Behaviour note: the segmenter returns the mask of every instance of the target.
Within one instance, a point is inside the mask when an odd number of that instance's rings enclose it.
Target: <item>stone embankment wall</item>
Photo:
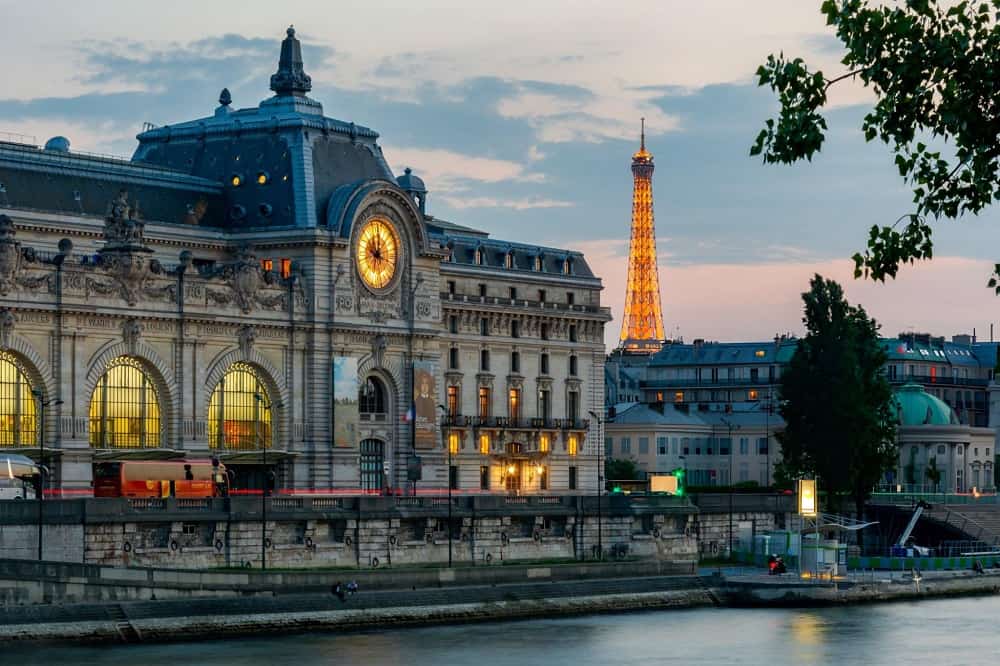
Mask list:
[[[259,497],[200,500],[167,499],[46,501],[44,560],[116,566],[196,569],[226,567],[260,568],[262,556],[274,568],[323,567],[383,568],[401,565],[447,564],[449,560],[448,498],[273,498],[268,500],[265,522]],[[594,559],[598,548],[610,557],[636,557],[668,561],[697,559],[697,545],[693,527],[697,510],[683,498],[603,498],[599,508],[595,497],[495,497],[453,498],[451,510],[450,561],[455,565],[497,565],[512,560]],[[37,558],[37,506],[32,502],[0,503],[0,558]]]
[[[724,558],[728,556],[731,528],[734,551],[750,552],[755,535],[771,531],[788,529],[794,526],[794,497],[773,494],[714,493],[694,495],[690,497],[700,510],[692,522],[693,535],[697,539],[700,558]],[[730,507],[733,511],[730,520]]]

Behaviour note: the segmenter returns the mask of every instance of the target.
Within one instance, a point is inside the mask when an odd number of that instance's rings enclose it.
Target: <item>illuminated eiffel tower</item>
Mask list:
[[[660,349],[665,338],[657,267],[652,188],[653,155],[645,149],[643,118],[640,150],[633,155],[631,166],[634,178],[631,232],[626,299],[619,346],[627,352],[642,353],[654,353]]]

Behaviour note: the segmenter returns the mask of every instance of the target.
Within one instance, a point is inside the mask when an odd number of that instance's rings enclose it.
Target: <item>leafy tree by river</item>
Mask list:
[[[856,277],[866,276],[879,281],[895,277],[902,264],[932,257],[933,247],[930,218],[957,218],[968,213],[977,214],[1000,197],[1000,0],[906,0],[890,3],[861,0],[824,0],[820,9],[844,46],[843,72],[832,75],[811,68],[801,59],[772,54],[757,71],[759,85],[771,87],[781,103],[777,118],[768,119],[751,148],[751,155],[761,155],[766,163],[790,163],[812,158],[824,145],[827,124],[820,110],[827,106],[830,87],[858,81],[875,95],[875,104],[861,124],[867,141],[879,139],[889,147],[901,178],[912,188],[914,208],[893,223],[871,228],[866,249],[854,255]],[[1000,263],[988,283],[1000,294]]]
[[[862,307],[847,303],[840,284],[817,275],[811,281],[809,291],[803,294],[806,336],[800,340],[792,359],[782,375],[780,412],[787,424],[785,430],[778,434],[782,456],[776,472],[779,483],[787,483],[801,476],[816,476],[822,489],[837,498],[850,497],[859,518],[872,490],[885,471],[895,468],[897,459],[895,403],[890,385],[882,370],[887,356],[879,344],[878,327]]]

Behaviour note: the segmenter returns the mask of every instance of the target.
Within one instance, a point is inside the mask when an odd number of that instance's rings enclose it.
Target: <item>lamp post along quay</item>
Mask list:
[[[600,448],[603,446],[603,431],[604,419],[593,411],[587,410],[591,417],[595,419],[598,424],[598,430],[597,465],[595,466],[597,475],[597,511],[598,533],[598,558],[603,560],[602,523],[602,513],[603,477],[602,473],[603,453]]]
[[[43,560],[43,535],[44,517],[43,508],[46,466],[45,465],[45,409],[50,406],[57,406],[63,404],[63,400],[44,400],[41,390],[36,389],[31,391],[33,397],[37,400],[39,407],[38,439],[39,445],[39,464],[37,494],[36,500],[38,508],[37,525],[37,554],[39,562]]]
[[[447,485],[448,507],[447,523],[448,543],[448,567],[451,568],[453,561],[453,554],[452,517],[453,507],[452,490],[453,486],[452,469],[452,450],[449,431],[449,437],[445,442],[444,432],[442,428],[442,440],[447,449],[448,462],[447,469]],[[445,406],[438,404],[437,408],[441,411],[443,416],[449,414]]]
[[[254,396],[256,405],[255,418],[255,434],[258,442],[261,446],[262,456],[261,528],[261,569],[266,570],[266,551],[267,547],[266,528],[267,516],[266,512],[271,478],[267,464],[267,446],[269,437],[261,437],[260,426],[261,415],[260,409],[270,412],[273,404],[258,392]]]
[[[740,424],[735,424],[728,418],[722,417],[721,421],[728,427],[729,456],[729,474],[728,483],[729,489],[728,494],[729,498],[728,519],[728,556],[731,561],[733,554],[733,516],[734,504],[733,497],[734,493],[733,462],[734,453],[733,438],[732,434],[734,430],[740,430]]]

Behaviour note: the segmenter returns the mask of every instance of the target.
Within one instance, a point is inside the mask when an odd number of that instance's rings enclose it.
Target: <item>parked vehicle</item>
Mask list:
[[[178,461],[129,461],[96,463],[94,469],[94,497],[123,497],[146,498],[171,497],[186,498],[200,498],[226,496],[228,492],[228,478],[224,464],[211,460],[182,460]]]
[[[35,499],[35,485],[38,481],[41,469],[38,464],[26,456],[15,454],[0,454],[0,500]]]

